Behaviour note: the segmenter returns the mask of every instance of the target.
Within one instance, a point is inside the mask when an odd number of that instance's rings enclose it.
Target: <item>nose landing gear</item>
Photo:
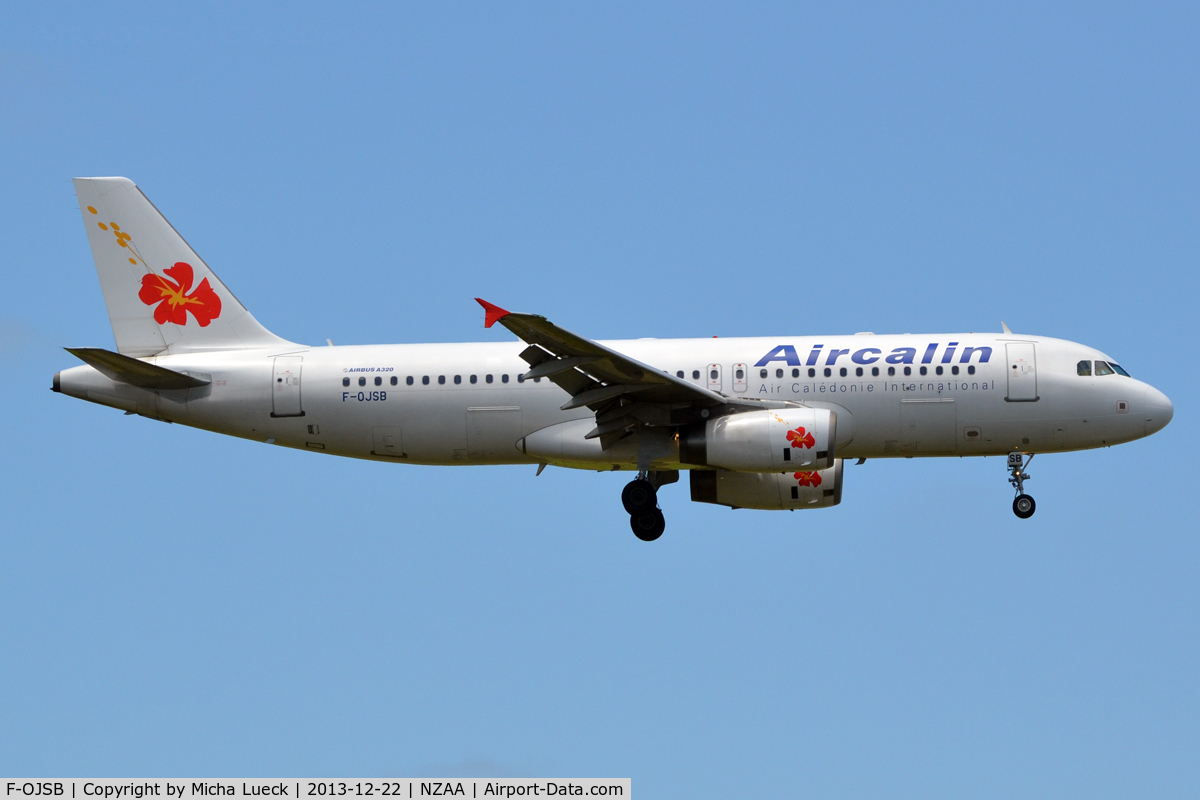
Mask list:
[[[1013,512],[1018,518],[1025,519],[1032,517],[1036,509],[1036,503],[1032,497],[1024,493],[1024,481],[1032,477],[1024,470],[1032,460],[1032,453],[1027,460],[1021,452],[1013,452],[1008,455],[1008,470],[1010,474],[1009,482],[1014,488],[1017,494],[1013,502]]]
[[[678,472],[641,472],[637,478],[626,485],[622,492],[622,503],[630,518],[631,528],[636,537],[643,541],[653,541],[659,538],[665,530],[665,519],[663,513],[657,506],[657,487],[678,480]]]

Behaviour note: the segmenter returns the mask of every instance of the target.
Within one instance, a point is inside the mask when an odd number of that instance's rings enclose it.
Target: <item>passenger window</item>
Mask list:
[[[509,376],[506,374],[502,374],[501,379],[502,383],[508,383],[509,381]]]
[[[826,377],[830,377],[832,373],[831,368],[827,367],[825,368],[824,369],[824,376]]]
[[[846,377],[847,375],[847,368],[845,367],[841,367],[839,373],[841,377]]]
[[[927,367],[921,365],[920,369],[920,373],[922,376],[927,375]]]
[[[887,372],[888,376],[894,376],[895,374],[895,367],[888,367],[888,368]]]
[[[407,376],[406,379],[406,384],[410,386],[414,385],[414,380],[413,376]]]
[[[783,378],[784,374],[784,372],[782,368],[778,368],[776,371],[776,378]]]
[[[429,385],[430,381],[430,380],[429,376],[423,376],[422,379],[422,384],[425,385]]]
[[[935,370],[936,374],[938,375],[942,375],[943,373],[943,367],[941,366],[937,366]]]
[[[444,385],[446,381],[446,379],[444,375],[438,377],[438,381],[439,385]]]
[[[969,365],[968,368],[968,374],[974,375],[976,371],[976,367],[973,365]]]
[[[1115,372],[1106,362],[1097,360],[1095,363],[1095,376],[1103,376],[1115,374]]]
[[[525,379],[524,375],[519,374],[518,376],[517,374],[517,381],[518,383],[522,383],[526,380]]]
[[[374,385],[378,386],[382,385],[382,377],[378,376],[376,376],[374,380]]]
[[[472,385],[477,383],[477,375],[474,375],[474,374],[470,376],[469,381]]]
[[[358,385],[360,386],[364,386],[366,385],[366,381],[365,377],[360,377],[358,380]]]
[[[856,376],[860,377],[863,376],[863,369],[862,367],[858,367],[857,369],[856,367]]]
[[[1092,376],[1091,361],[1089,360],[1078,361],[1077,368],[1077,375],[1087,377]]]
[[[719,379],[719,373],[716,369],[710,371],[710,379],[715,381]]]
[[[816,376],[816,372],[815,368],[809,368],[808,371],[808,378],[812,378]]]
[[[904,375],[906,376],[910,376],[911,374],[911,367],[905,365],[904,370]]]
[[[1119,365],[1113,362],[1109,362],[1110,366],[1119,374],[1126,377],[1131,377],[1129,373],[1126,371]]]
[[[493,383],[493,375],[489,374],[485,376],[485,382],[489,384]]]
[[[797,368],[793,368],[791,373],[793,378],[798,378],[800,375],[800,370]]]
[[[700,378],[700,371],[698,370],[693,370],[692,374],[692,378],[695,380],[699,380]]]
[[[684,373],[682,370],[678,370],[676,373],[677,378],[683,379],[684,377]]]
[[[958,375],[960,370],[958,366],[956,364],[954,367],[953,365],[951,371],[953,375]]]
[[[462,380],[461,375],[455,375],[454,378],[454,382],[457,386],[457,384],[461,384]]]
[[[872,376],[876,376],[875,377],[879,376],[880,372],[879,368],[877,367],[872,367]]]
[[[390,378],[390,385],[395,386],[398,384],[398,379],[395,375]]]
[[[348,377],[344,377],[346,378],[343,378],[342,384],[345,388],[346,387],[350,386],[350,380]]]

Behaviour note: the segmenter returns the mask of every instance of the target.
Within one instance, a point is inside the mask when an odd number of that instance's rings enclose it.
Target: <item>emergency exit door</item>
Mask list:
[[[1007,401],[1029,402],[1038,400],[1036,366],[1035,344],[1030,342],[1011,342],[1006,345],[1007,359],[1008,387]]]
[[[274,358],[273,376],[272,381],[273,417],[303,416],[301,397],[301,379],[302,357],[283,356]]]
[[[746,394],[749,370],[745,363],[737,363],[732,366],[733,381],[732,381],[734,394]]]
[[[709,364],[706,371],[707,383],[708,388],[713,391],[718,392],[722,392],[722,372],[720,364]]]

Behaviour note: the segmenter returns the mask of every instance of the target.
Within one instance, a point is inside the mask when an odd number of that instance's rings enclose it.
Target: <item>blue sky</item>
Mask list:
[[[1195,340],[1200,16],[1190,4],[703,5],[25,4],[7,8],[0,36],[0,226],[6,250],[0,338],[8,453],[0,470],[0,773],[36,776],[631,776],[638,796],[901,797],[1194,796],[1200,783],[1200,555],[1193,456],[1197,452]],[[69,178],[126,174],[141,187],[264,325],[307,343],[495,341],[509,334],[484,328],[476,294],[598,338],[997,330],[1001,326],[1093,344],[1172,397],[1176,420],[1160,435],[1115,449],[1041,457],[1031,466],[1037,516],[1017,521],[1001,459],[882,461],[849,467],[842,506],[805,514],[734,511],[688,503],[685,484],[663,490],[668,533],[651,547],[634,540],[617,498],[626,477],[525,468],[408,468],[301,454],[124,415],[48,392],[53,372],[76,363],[60,347],[113,344]]]

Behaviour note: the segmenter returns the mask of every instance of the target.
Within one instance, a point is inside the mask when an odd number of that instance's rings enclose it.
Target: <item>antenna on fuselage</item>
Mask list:
[[[1002,327],[1003,333],[1008,334],[1012,334],[1012,332],[1009,328],[1006,323],[1002,321],[1001,323]]]

